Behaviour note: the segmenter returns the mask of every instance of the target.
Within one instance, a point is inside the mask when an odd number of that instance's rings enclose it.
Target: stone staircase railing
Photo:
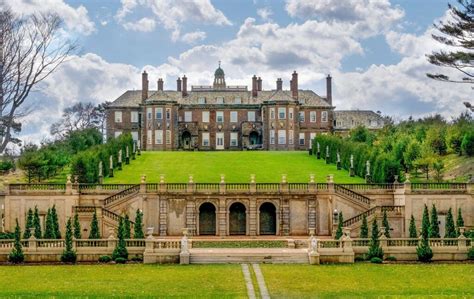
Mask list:
[[[344,187],[340,185],[335,184],[334,187],[335,193],[351,199],[351,200],[363,205],[367,207],[370,206],[370,202],[371,202],[370,198],[351,190]]]
[[[374,207],[369,209],[359,214],[344,221],[343,224],[344,227],[349,227],[361,221],[362,221],[364,214],[368,219],[370,215],[376,214],[384,212],[382,211],[401,213],[403,212],[404,206],[376,206]]]
[[[121,191],[104,199],[104,204],[105,206],[109,206],[114,203],[124,198],[129,197],[129,196],[138,194],[140,190],[140,185],[135,185],[131,187]]]
[[[73,207],[74,211],[79,214],[91,214],[98,209],[100,209],[102,213],[103,216],[106,217],[111,220],[117,225],[119,224],[120,218],[124,218],[123,217],[103,207],[93,206],[77,206]],[[134,222],[130,220],[131,227],[132,229],[135,223]]]

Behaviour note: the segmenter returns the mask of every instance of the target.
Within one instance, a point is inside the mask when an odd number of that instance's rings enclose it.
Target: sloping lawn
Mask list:
[[[0,290],[0,297],[90,297],[101,298],[115,296],[135,298],[140,297],[195,297],[216,298],[229,297],[246,298],[246,288],[240,265],[204,265],[196,266],[192,265],[186,266],[172,265],[168,266],[160,265],[141,265],[85,265],[63,266],[58,265],[50,266],[0,266],[1,285]]]
[[[341,265],[322,265],[318,266],[302,265],[261,265],[268,289],[272,298],[298,298],[331,297],[363,298],[368,297],[390,296],[403,297],[407,296],[426,297],[431,296],[435,298],[449,296],[456,298],[474,298],[474,264],[398,264],[376,265],[363,263],[365,264]]]
[[[317,160],[315,156],[309,156],[307,152],[296,151],[280,152],[256,151],[244,151],[234,152],[229,151],[225,152],[143,152],[136,160],[132,160],[130,165],[126,165],[122,171],[114,171],[115,178],[106,178],[105,183],[139,183],[141,175],[145,173],[148,182],[159,182],[160,174],[165,174],[165,182],[188,182],[191,173],[195,182],[211,183],[220,181],[220,175],[224,173],[226,182],[241,183],[249,183],[251,174],[256,174],[256,182],[281,182],[281,174],[286,174],[288,182],[309,182],[309,174],[315,174],[316,182],[326,182],[327,174],[333,174],[336,183],[363,183],[364,179],[357,177],[349,177],[349,173],[344,170],[337,170],[334,164],[326,165],[323,159]]]

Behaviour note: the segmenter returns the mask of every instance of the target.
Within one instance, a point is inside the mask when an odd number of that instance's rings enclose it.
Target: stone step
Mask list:
[[[254,248],[250,249],[190,249],[190,263],[195,264],[227,263],[297,263],[308,264],[308,255],[306,249],[277,249],[273,248],[269,249],[263,248]]]

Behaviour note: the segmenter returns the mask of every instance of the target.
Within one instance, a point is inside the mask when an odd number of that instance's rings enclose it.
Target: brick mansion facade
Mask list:
[[[116,137],[123,133],[130,133],[143,150],[193,150],[239,150],[245,148],[259,148],[267,150],[305,150],[311,147],[311,140],[318,134],[333,132],[335,128],[343,123],[335,121],[335,113],[332,101],[332,78],[328,75],[326,79],[326,97],[322,97],[310,90],[301,90],[298,86],[298,73],[293,72],[290,83],[290,90],[283,90],[283,79],[277,78],[275,90],[262,90],[262,78],[253,75],[251,90],[246,86],[230,86],[226,84],[224,71],[220,66],[215,70],[213,86],[192,86],[188,89],[188,77],[178,78],[176,90],[164,90],[164,81],[160,78],[157,83],[157,90],[153,91],[149,89],[148,73],[142,72],[142,90],[127,90],[108,107],[107,120],[107,138]],[[358,114],[355,122],[347,111],[338,113],[341,118],[352,120],[349,124],[345,124],[344,128],[364,124],[371,128],[381,128],[383,124],[382,118],[373,112],[362,111]]]

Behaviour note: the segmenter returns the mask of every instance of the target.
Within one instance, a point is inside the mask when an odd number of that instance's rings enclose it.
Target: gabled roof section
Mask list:
[[[277,90],[269,97],[267,101],[282,102],[293,102],[296,100],[289,95],[283,91],[281,90]]]
[[[109,107],[138,107],[141,102],[141,90],[128,90],[111,103]]]
[[[169,101],[169,102],[173,101],[177,101],[177,95],[181,95],[181,92],[177,92],[171,91],[172,92],[167,91],[163,91],[159,90],[161,91],[157,91],[151,94],[146,101],[146,102],[159,101]]]

